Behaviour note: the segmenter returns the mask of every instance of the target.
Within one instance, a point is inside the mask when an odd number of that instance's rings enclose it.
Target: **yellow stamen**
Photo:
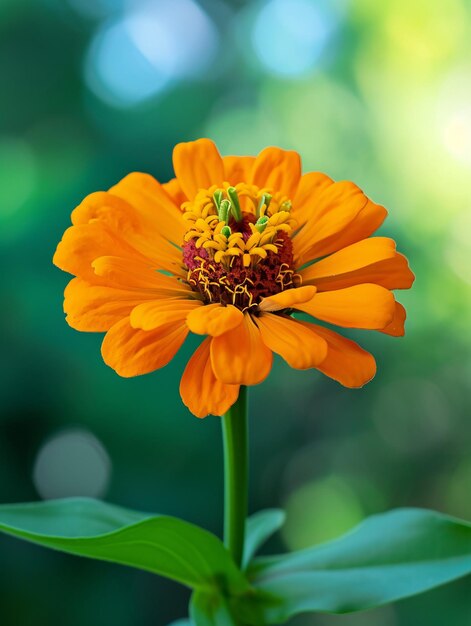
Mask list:
[[[206,190],[200,190],[193,201],[182,203],[183,217],[188,223],[188,229],[184,237],[185,243],[194,239],[196,248],[203,248],[216,263],[223,263],[229,268],[233,258],[243,255],[243,263],[244,267],[255,266],[271,252],[278,253],[278,246],[283,245],[283,239],[276,236],[280,231],[289,235],[292,231],[295,223],[291,216],[291,202],[285,196],[267,189],[260,189],[251,184],[239,183],[234,187],[225,182],[222,187],[214,186]],[[249,228],[250,236],[246,238],[234,224],[245,220],[245,228]]]

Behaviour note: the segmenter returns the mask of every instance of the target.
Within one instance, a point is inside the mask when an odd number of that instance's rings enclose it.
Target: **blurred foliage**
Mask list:
[[[294,372],[278,361],[267,382],[251,391],[252,456],[250,509],[286,506],[289,520],[280,538],[272,540],[267,549],[295,548],[332,537],[355,523],[360,516],[399,506],[425,506],[470,519],[471,460],[470,393],[470,259],[471,221],[469,186],[471,163],[471,7],[468,1],[276,0],[261,2],[194,0],[3,0],[0,6],[0,244],[2,305],[0,311],[0,502],[26,501],[51,491],[36,461],[50,440],[79,428],[88,433],[88,446],[103,445],[103,471],[112,472],[105,498],[133,508],[177,515],[220,532],[223,472],[218,418],[199,421],[186,412],[178,396],[179,375],[192,348],[191,341],[168,368],[140,379],[123,380],[104,365],[99,354],[100,337],[71,331],[62,318],[62,292],[68,278],[50,264],[54,248],[68,224],[71,209],[89,192],[107,188],[131,170],[148,171],[164,182],[171,177],[171,151],[175,142],[211,136],[224,153],[253,153],[271,143],[300,151],[306,169],[321,169],[337,179],[350,178],[391,211],[382,233],[395,236],[418,276],[412,292],[398,295],[408,310],[407,336],[400,340],[373,333],[351,333],[378,357],[378,376],[364,390],[348,391],[315,372]],[[6,538],[0,538],[0,622],[6,626],[83,626],[87,624],[161,626],[186,614],[188,593],[178,586],[143,573],[53,553]],[[466,580],[433,593],[362,615],[298,618],[295,626],[411,626],[416,624],[461,626],[471,620]],[[81,471],[86,452],[50,458],[55,477],[65,476],[63,490],[95,495],[93,473]],[[108,484],[97,474],[95,483]]]

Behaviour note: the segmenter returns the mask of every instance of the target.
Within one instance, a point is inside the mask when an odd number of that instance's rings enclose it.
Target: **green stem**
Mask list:
[[[224,541],[227,548],[231,553],[236,564],[241,567],[243,554],[248,501],[248,430],[247,407],[247,390],[245,386],[241,386],[238,400],[222,418],[224,455],[224,473],[225,477],[224,484],[225,489],[224,502]]]

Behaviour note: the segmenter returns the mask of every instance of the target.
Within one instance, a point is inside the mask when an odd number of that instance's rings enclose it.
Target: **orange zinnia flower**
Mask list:
[[[177,145],[172,154],[176,178],[161,186],[150,174],[132,173],[106,192],[91,193],[72,213],[72,226],[65,233],[54,256],[55,265],[76,276],[66,287],[64,308],[69,325],[80,331],[107,331],[101,348],[104,361],[123,377],[146,374],[169,363],[190,332],[207,336],[188,362],[179,387],[183,401],[196,416],[223,415],[237,399],[240,385],[254,385],[263,381],[271,371],[273,351],[295,369],[315,368],[348,387],[361,387],[376,374],[375,359],[354,342],[320,325],[292,318],[294,310],[331,324],[349,328],[374,329],[397,337],[404,334],[405,311],[390,290],[410,288],[414,278],[404,256],[396,252],[394,240],[384,237],[370,238],[386,217],[386,209],[372,202],[353,182],[336,182],[318,171],[302,175],[299,154],[268,147],[256,157],[221,157],[214,143],[207,139]]]

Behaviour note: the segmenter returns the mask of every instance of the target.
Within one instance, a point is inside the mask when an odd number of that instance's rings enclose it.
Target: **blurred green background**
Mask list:
[[[400,340],[373,333],[355,334],[377,357],[379,373],[363,390],[349,391],[315,372],[294,372],[278,361],[266,383],[251,390],[251,511],[273,506],[286,507],[289,519],[283,533],[269,544],[268,550],[296,549],[332,537],[350,528],[366,515],[400,506],[425,506],[471,520],[470,276],[471,236],[471,3],[467,0],[428,1],[424,0],[264,0],[260,2],[193,0],[6,0],[0,2],[0,258],[2,262],[0,324],[0,503],[70,495],[94,495],[129,507],[181,516],[221,533],[222,463],[218,418],[197,419],[186,411],[178,395],[179,378],[193,342],[165,370],[135,380],[122,380],[100,360],[100,335],[76,333],[64,321],[61,296],[68,277],[52,266],[51,258],[74,206],[89,192],[107,188],[133,169],[151,173],[163,182],[170,178],[172,145],[206,135],[216,140],[223,154],[252,154],[272,143],[301,152],[305,170],[322,170],[337,179],[351,179],[391,211],[382,233],[395,237],[418,277],[412,291],[398,296],[408,309],[407,335]],[[186,614],[187,590],[145,573],[59,554],[0,536],[0,623],[4,626],[129,626],[163,626]],[[298,626],[461,626],[471,623],[468,579],[440,590],[369,613],[347,616],[305,616],[292,622]]]

